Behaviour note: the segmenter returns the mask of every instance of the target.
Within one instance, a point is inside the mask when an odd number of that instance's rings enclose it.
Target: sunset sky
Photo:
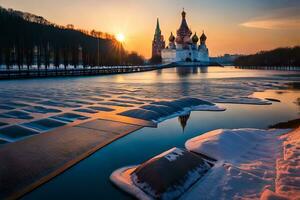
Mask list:
[[[0,6],[28,12],[45,17],[50,21],[61,25],[74,24],[76,28],[93,29],[114,34],[121,33],[125,34],[125,48],[129,50],[136,51],[146,57],[151,56],[151,40],[152,42],[157,17],[159,17],[162,31],[167,41],[171,31],[176,32],[180,24],[181,18],[180,14],[183,7],[187,13],[187,20],[192,31],[200,34],[204,29],[208,38],[207,43],[211,56],[220,55],[226,53],[236,53],[247,54],[262,50],[272,49],[281,46],[289,46],[300,45],[300,0],[294,0],[193,0],[81,0],[0,0]]]

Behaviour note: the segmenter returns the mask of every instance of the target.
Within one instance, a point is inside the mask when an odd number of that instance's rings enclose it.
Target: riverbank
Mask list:
[[[272,70],[289,71],[300,71],[300,66],[234,66],[238,69],[244,69],[261,70]]]
[[[74,76],[89,76],[98,75],[119,74],[130,73],[143,72],[166,68],[172,66],[169,64],[161,64],[159,65],[154,65],[132,66],[110,66],[88,67],[85,68],[81,66],[77,68],[71,67],[64,68],[64,67],[57,68],[53,66],[48,68],[43,67],[39,69],[37,67],[33,68],[28,68],[16,69],[17,67],[8,70],[6,69],[0,69],[0,80],[7,79],[17,79],[34,78],[51,77]]]
[[[206,63],[198,62],[176,62],[172,63],[154,64],[136,66],[100,66],[90,67],[76,66],[78,67],[71,66],[63,67],[65,66],[56,67],[52,65],[47,67],[43,66],[39,68],[37,66],[31,67],[23,66],[19,68],[18,66],[13,66],[8,69],[4,66],[0,66],[0,80],[15,79],[43,78],[44,77],[59,77],[82,76],[109,75],[118,74],[132,73],[143,72],[162,69],[166,68],[177,67],[202,67],[215,66],[224,67],[220,64],[215,62]]]

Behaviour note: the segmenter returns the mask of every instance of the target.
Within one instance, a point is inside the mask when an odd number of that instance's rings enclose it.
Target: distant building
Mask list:
[[[161,31],[157,32],[158,29],[156,27],[156,36],[159,41],[153,41],[153,53],[162,57],[162,63],[185,62],[199,62],[203,64],[209,64],[209,51],[206,46],[206,42],[207,38],[203,31],[202,35],[200,37],[200,43],[198,46],[199,38],[196,33],[192,37],[192,32],[188,26],[186,19],[186,12],[183,10],[181,14],[182,18],[181,24],[179,28],[175,37],[172,32],[169,38],[169,45],[165,48],[163,47],[165,43],[163,40],[163,36],[161,35]]]
[[[165,43],[163,35],[162,36],[159,23],[159,19],[157,19],[157,21],[154,37],[152,44],[152,57],[153,59],[157,58],[161,58],[161,53],[162,49],[166,48],[165,47]]]

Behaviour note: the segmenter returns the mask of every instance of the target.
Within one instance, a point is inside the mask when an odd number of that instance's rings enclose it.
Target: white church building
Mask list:
[[[153,41],[153,46],[158,47],[163,47],[155,52],[161,53],[162,63],[180,63],[184,64],[195,63],[202,65],[209,64],[209,51],[206,45],[206,40],[207,38],[203,31],[202,35],[200,37],[200,43],[199,43],[199,38],[196,33],[192,37],[192,33],[188,25],[186,19],[186,13],[184,10],[182,13],[182,19],[181,24],[177,32],[176,39],[172,32],[169,38],[169,43],[167,47],[164,47],[164,45],[155,45],[154,43],[164,44],[163,36],[156,36],[157,40]],[[156,30],[156,34],[161,32]],[[162,41],[157,41],[160,37]],[[156,26],[159,28],[159,25]]]

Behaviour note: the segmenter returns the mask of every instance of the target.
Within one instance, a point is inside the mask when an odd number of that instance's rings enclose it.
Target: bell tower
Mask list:
[[[165,48],[165,43],[163,35],[162,36],[161,31],[159,23],[159,19],[157,18],[156,28],[155,31],[154,38],[152,42],[152,58],[156,58],[157,57],[161,58],[161,50]]]

